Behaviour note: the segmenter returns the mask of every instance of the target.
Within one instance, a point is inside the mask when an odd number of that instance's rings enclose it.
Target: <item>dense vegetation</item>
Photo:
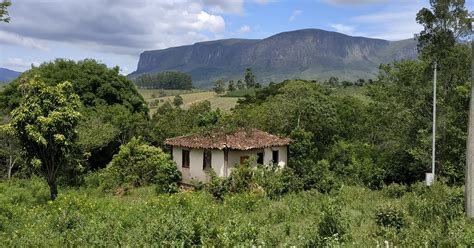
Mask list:
[[[471,49],[463,43],[437,43],[440,27],[431,19],[454,18],[448,10],[463,1],[432,1],[434,14],[428,9],[421,10],[417,20],[426,27],[422,37],[419,59],[396,62],[381,66],[377,79],[353,85],[362,96],[346,93],[348,84],[340,83],[335,78],[326,82],[298,80],[288,80],[258,89],[252,77],[245,77],[254,93],[246,95],[230,113],[212,109],[208,101],[199,102],[184,110],[182,96],[158,106],[150,120],[145,102],[132,83],[115,68],[111,69],[93,60],[78,61],[57,60],[31,69],[7,86],[0,94],[0,105],[6,124],[0,127],[0,174],[8,179],[0,183],[0,243],[9,246],[147,246],[151,244],[166,246],[292,246],[352,246],[357,247],[390,245],[406,247],[421,246],[472,246],[474,242],[474,225],[463,216],[463,193],[465,146],[470,87]],[[254,157],[235,169],[229,178],[218,178],[211,169],[209,183],[194,182],[193,189],[178,186],[181,176],[162,142],[167,138],[194,133],[228,132],[240,127],[253,127],[292,139],[288,164],[284,169],[254,164]],[[431,148],[432,70],[436,61],[438,65],[438,91],[437,180],[433,187],[426,187],[421,183],[430,163]],[[457,34],[444,31],[441,36]],[[455,25],[466,21],[461,18]]]
[[[228,195],[219,202],[206,192],[189,192],[171,195],[157,195],[152,187],[137,188],[127,192],[122,196],[114,196],[85,186],[78,189],[68,189],[53,202],[48,201],[47,186],[40,180],[33,178],[28,181],[16,180],[0,183],[0,238],[3,246],[11,247],[18,246],[50,247],[65,246],[185,246],[199,245],[220,247],[243,246],[300,246],[305,247],[338,246],[342,243],[344,247],[374,247],[378,245],[384,247],[386,242],[392,247],[466,247],[472,245],[474,238],[474,225],[463,217],[463,197],[461,189],[438,184],[430,189],[421,184],[415,184],[410,187],[392,185],[379,191],[373,191],[357,186],[344,187],[330,194],[325,194],[314,191],[287,194],[277,199],[271,199],[259,192]]]
[[[193,88],[191,75],[190,74],[174,71],[165,71],[167,72],[162,72],[154,74],[147,74],[139,76],[134,80],[136,85],[140,88],[155,89],[180,89],[185,90]]]

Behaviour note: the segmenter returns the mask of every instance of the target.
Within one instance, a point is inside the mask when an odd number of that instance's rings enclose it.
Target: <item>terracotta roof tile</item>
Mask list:
[[[204,135],[196,134],[171,138],[165,140],[166,145],[185,147],[189,148],[210,149],[217,149],[221,150],[227,148],[237,150],[243,150],[258,149],[275,146],[282,146],[287,145],[292,141],[288,138],[282,138],[257,129],[240,129],[235,132],[229,134],[225,134],[220,132],[213,133],[209,135]]]

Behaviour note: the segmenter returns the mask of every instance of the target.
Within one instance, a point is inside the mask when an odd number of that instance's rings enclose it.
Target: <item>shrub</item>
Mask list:
[[[171,159],[169,155],[165,153],[159,148],[147,145],[142,142],[140,138],[132,138],[129,143],[120,147],[119,153],[115,155],[105,170],[104,181],[105,188],[112,188],[126,184],[134,186],[143,186],[158,183],[157,192],[172,192],[176,190],[177,184],[180,180],[181,176],[175,164]]]
[[[403,209],[394,205],[385,205],[387,206],[382,206],[377,209],[376,212],[376,224],[380,227],[388,227],[388,228],[392,227],[398,230],[399,230],[404,227],[405,223],[405,214],[403,210]]]
[[[223,200],[225,195],[226,194],[227,194],[229,190],[228,187],[228,180],[224,178],[222,178],[216,175],[215,171],[211,169],[207,171],[208,174],[210,178],[209,182],[203,187],[206,191],[210,193],[215,199],[219,200]]]
[[[347,229],[345,224],[341,215],[341,208],[331,201],[330,200],[327,204],[323,205],[322,212],[322,218],[318,225],[318,233],[320,240],[320,245],[323,246],[327,245],[329,243],[337,242],[343,239],[343,237],[346,233]]]
[[[393,198],[399,198],[403,196],[407,191],[408,187],[406,185],[402,184],[393,183],[383,188],[383,191],[386,196]]]
[[[174,193],[178,192],[179,188],[178,186],[178,182],[181,181],[181,174],[177,169],[176,165],[173,163],[163,163],[158,168],[157,173],[155,177],[156,188],[155,189],[157,193]]]

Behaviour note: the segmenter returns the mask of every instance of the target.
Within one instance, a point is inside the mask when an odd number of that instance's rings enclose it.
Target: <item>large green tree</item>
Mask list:
[[[61,83],[53,86],[50,86],[39,80],[32,79],[19,86],[22,93],[22,97],[18,107],[11,112],[11,121],[4,128],[18,137],[19,141],[30,161],[30,165],[38,169],[46,180],[49,186],[52,200],[56,198],[58,193],[56,179],[59,170],[68,162],[67,159],[77,135],[76,128],[81,115],[79,110],[81,103],[78,95],[74,93],[72,84],[68,82]]]
[[[419,50],[426,56],[433,57],[437,60],[444,58],[451,48],[453,48],[458,41],[464,39],[470,34],[472,26],[469,13],[465,6],[465,0],[430,0],[430,9],[426,8],[422,8],[418,13],[416,17],[417,22],[425,28],[420,33],[418,37]]]
[[[80,121],[78,132],[79,139],[75,147],[76,159],[84,165],[86,169],[103,168],[111,160],[113,155],[118,151],[120,145],[127,143],[129,138],[136,135],[147,136],[148,108],[143,98],[138,92],[132,82],[122,75],[118,67],[110,68],[92,59],[77,61],[62,59],[57,59],[51,62],[44,63],[25,72],[18,78],[6,86],[0,94],[0,110],[6,114],[18,106],[21,98],[21,92],[18,87],[22,83],[27,82],[33,78],[38,78],[47,85],[53,86],[66,81],[71,82],[74,91],[80,98],[82,105],[80,111],[83,116]],[[64,176],[68,181],[78,172],[73,170],[69,174]]]

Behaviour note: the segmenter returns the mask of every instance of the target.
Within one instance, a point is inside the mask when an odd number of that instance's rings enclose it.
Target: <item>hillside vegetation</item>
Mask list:
[[[416,40],[407,40],[390,42],[386,40],[350,36],[338,33],[316,29],[304,29],[279,33],[261,40],[231,39],[201,42],[195,44],[158,50],[146,51],[141,54],[136,71],[129,75],[133,77],[165,71],[173,70],[185,72],[191,74],[195,85],[199,87],[209,87],[212,82],[220,79],[229,80],[237,80],[243,71],[249,67],[253,69],[257,79],[265,85],[272,81],[277,82],[287,79],[325,80],[335,75],[344,80],[352,80],[360,78],[375,78],[380,63],[417,58]]]
[[[94,60],[73,61],[60,59],[31,68],[0,91],[0,108],[4,124],[0,125],[0,246],[15,247],[149,246],[186,247],[474,247],[474,222],[463,212],[466,146],[471,86],[471,47],[457,42],[458,37],[467,37],[472,25],[463,1],[436,1],[430,1],[431,9],[421,9],[416,20],[425,27],[418,38],[421,55],[417,60],[402,60],[380,65],[377,77],[371,80],[354,79],[350,81],[330,77],[327,81],[289,79],[262,87],[248,67],[243,82],[216,80],[214,90],[222,95],[227,91],[253,90],[253,94],[245,94],[229,112],[220,109],[214,99],[229,101],[235,98],[217,96],[212,92],[142,91],[143,97],[129,79],[119,73],[119,67],[110,68]],[[210,135],[231,133],[242,128],[262,130],[291,140],[287,163],[282,167],[272,164],[259,164],[255,156],[234,165],[229,177],[218,177],[212,167],[191,167],[208,173],[207,182],[192,181],[190,185],[180,185],[181,175],[165,142],[167,138],[193,134]],[[431,170],[433,64],[438,68],[436,173],[434,185],[427,187],[424,183],[425,173]]]
[[[462,189],[450,188],[441,184],[429,189],[419,183],[411,187],[393,186],[376,192],[360,187],[344,187],[330,194],[323,194],[316,191],[310,191],[286,195],[273,201],[260,192],[231,195],[218,202],[207,192],[188,192],[171,195],[156,196],[153,189],[149,187],[134,189],[121,196],[114,196],[86,187],[64,190],[55,202],[48,201],[47,186],[40,180],[34,178],[30,180],[17,180],[0,183],[0,239],[6,247],[23,246],[46,247],[69,246],[79,247],[102,246],[182,246],[186,247],[197,245],[221,247],[240,246],[301,246],[305,247],[336,246],[341,243],[346,247],[366,247],[385,246],[386,241],[390,246],[407,247],[469,246],[474,241],[474,224],[463,217]]]

